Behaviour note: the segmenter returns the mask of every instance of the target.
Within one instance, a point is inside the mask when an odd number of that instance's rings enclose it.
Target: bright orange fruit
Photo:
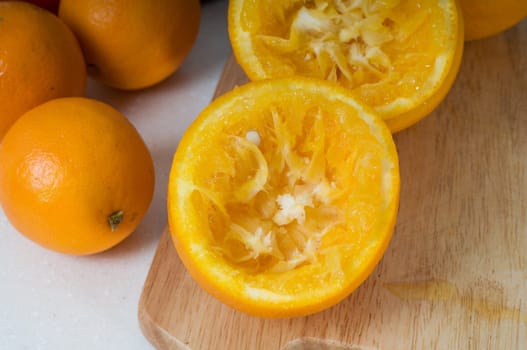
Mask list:
[[[449,90],[458,72],[463,49],[463,25],[455,0],[391,0],[381,1],[359,0],[355,1],[335,0],[291,0],[279,2],[271,0],[254,1],[250,0],[229,0],[229,34],[236,58],[251,80],[300,75],[335,81],[352,90],[356,96],[379,113],[393,132],[401,130],[413,124],[427,115],[441,102]]]
[[[0,2],[0,141],[5,133],[18,117],[30,109],[42,103],[55,98],[71,96],[82,96],[85,90],[86,70],[82,53],[79,45],[70,29],[54,15],[34,5],[19,1]]]
[[[348,90],[328,82],[304,78],[289,78],[249,83],[214,100],[201,114],[185,133],[174,156],[168,185],[168,209],[169,225],[177,252],[195,280],[207,291],[232,307],[253,315],[268,317],[289,317],[309,314],[330,307],[350,294],[371,272],[383,254],[392,234],[398,205],[399,179],[397,154],[390,131],[374,112],[351,96]]]
[[[55,251],[77,255],[91,254],[111,248],[132,233],[147,210],[153,195],[154,181],[153,163],[149,151],[137,131],[125,117],[113,108],[98,101],[82,98],[61,98],[44,103],[24,114],[7,133],[0,147],[0,201],[5,214],[13,226],[24,235],[38,244]]]
[[[198,33],[200,21],[200,4],[199,0],[74,0],[60,0],[59,15],[72,29],[79,39],[88,63],[90,75],[112,87],[128,90],[144,88],[158,83],[169,76],[180,67],[192,48]]]
[[[527,16],[527,0],[460,0],[464,18],[465,26],[465,41],[474,40],[492,36],[512,27]]]

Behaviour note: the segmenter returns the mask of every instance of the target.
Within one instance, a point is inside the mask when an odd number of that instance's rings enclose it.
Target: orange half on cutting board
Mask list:
[[[463,23],[455,0],[385,0],[381,1],[361,0],[352,1],[340,0],[291,0],[278,2],[273,0],[230,0],[228,20],[230,40],[237,60],[251,80],[256,80],[299,75],[335,81],[352,90],[356,96],[379,113],[393,132],[407,128],[430,113],[444,98],[452,86],[460,65],[463,48]]]
[[[350,294],[369,275],[384,253],[392,234],[398,206],[399,188],[399,171],[396,149],[389,129],[371,109],[353,98],[349,91],[335,84],[308,78],[297,77],[248,83],[214,100],[199,116],[184,134],[173,159],[168,188],[168,213],[170,230],[179,256],[193,277],[206,291],[233,308],[261,317],[290,317],[310,314],[332,306]]]

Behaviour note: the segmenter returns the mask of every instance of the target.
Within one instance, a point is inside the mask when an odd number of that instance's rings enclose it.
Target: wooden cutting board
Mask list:
[[[401,203],[395,233],[385,256],[369,279],[344,301],[329,310],[307,317],[281,320],[271,320],[255,318],[230,309],[206,294],[191,279],[178,258],[167,229],[163,234],[145,283],[139,306],[139,321],[145,335],[157,349],[225,350],[292,349],[316,350],[431,349],[527,349],[527,20],[521,25],[500,36],[467,44],[460,74],[447,99],[428,118],[395,136],[400,157],[401,179]],[[220,94],[248,80],[232,58],[227,63],[216,92]]]

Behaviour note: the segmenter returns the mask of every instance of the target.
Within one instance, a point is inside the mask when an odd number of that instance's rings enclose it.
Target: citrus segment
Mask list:
[[[252,80],[300,75],[335,81],[352,90],[361,100],[375,109],[388,123],[392,131],[397,131],[414,123],[423,117],[441,101],[430,100],[439,90],[450,87],[459,67],[463,40],[462,23],[454,0],[396,0],[374,1],[314,0],[291,0],[277,4],[272,1],[231,0],[229,7],[229,34],[237,60]],[[424,110],[417,109],[424,103],[432,104],[431,108]],[[405,113],[404,122],[395,120]]]
[[[236,89],[212,102],[185,133],[175,154],[169,180],[168,199],[169,223],[176,248],[183,262],[197,281],[209,292],[232,307],[254,315],[270,317],[288,317],[308,314],[331,306],[351,293],[369,274],[384,252],[392,233],[398,201],[399,181],[397,157],[391,134],[382,121],[368,108],[351,97],[347,90],[331,83],[303,78],[252,82]]]

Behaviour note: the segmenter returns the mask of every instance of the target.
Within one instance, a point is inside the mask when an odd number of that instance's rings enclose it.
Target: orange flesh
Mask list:
[[[231,293],[253,294],[253,298],[268,298],[275,301],[287,300],[293,296],[299,300],[332,295],[331,299],[343,297],[342,290],[349,292],[356,282],[366,277],[365,266],[372,267],[381,255],[391,231],[398,186],[396,155],[392,145],[384,145],[380,139],[388,134],[377,135],[370,130],[380,127],[363,121],[359,113],[337,99],[329,106],[319,107],[322,96],[311,97],[283,88],[273,92],[240,99],[212,117],[205,127],[199,123],[188,133],[199,136],[200,140],[181,141],[186,154],[176,154],[175,167],[169,198],[169,209],[175,219],[171,224],[180,256],[201,279],[220,281],[212,289],[227,285]],[[195,271],[206,267],[209,271]],[[272,99],[278,93],[281,99]],[[186,232],[176,232],[183,227]]]
[[[279,7],[269,1],[232,1],[230,9],[230,34],[237,57],[251,79],[255,80],[267,78],[300,75],[335,81],[352,90],[368,105],[375,108],[385,119],[390,119],[413,109],[436,93],[451,71],[456,50],[462,50],[458,43],[462,37],[455,1],[422,0],[353,1],[335,0],[295,0],[283,2]]]

